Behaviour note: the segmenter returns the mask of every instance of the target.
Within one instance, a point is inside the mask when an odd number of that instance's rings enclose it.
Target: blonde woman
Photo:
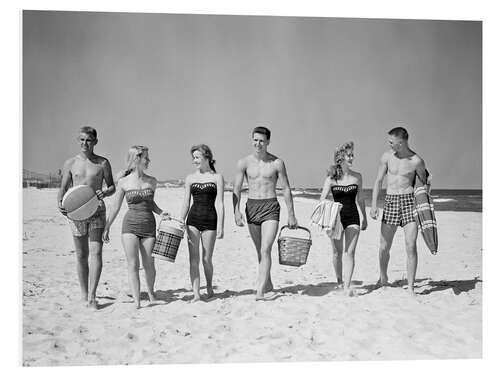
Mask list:
[[[364,199],[362,195],[362,178],[361,174],[352,170],[352,166],[354,158],[354,146],[353,142],[347,142],[335,149],[334,158],[334,164],[328,168],[320,200],[326,199],[330,191],[334,201],[343,204],[342,208],[340,212],[340,217],[343,230],[341,238],[337,239],[331,238],[333,250],[333,263],[338,285],[343,286],[346,294],[350,296],[354,295],[351,285],[355,262],[355,252],[360,230],[365,230],[367,227],[367,219]],[[343,254],[345,254],[345,265],[346,277],[344,283],[343,276]],[[358,204],[363,217],[360,223],[360,218],[357,205]]]
[[[180,215],[182,221],[186,220],[190,264],[190,275],[193,292],[193,302],[200,301],[200,275],[199,270],[200,256],[199,247],[200,241],[202,246],[202,263],[206,279],[207,291],[207,299],[214,296],[212,283],[213,273],[212,257],[216,239],[222,239],[224,234],[224,181],[222,175],[217,173],[214,166],[213,153],[207,145],[202,144],[191,147],[192,162],[196,169],[194,173],[187,176],[185,180],[185,193],[184,200]],[[191,196],[194,204],[190,207]]]
[[[126,170],[117,176],[116,202],[110,211],[103,234],[104,241],[109,242],[109,230],[121,207],[124,197],[126,200],[129,208],[122,222],[122,242],[127,260],[129,281],[136,308],[140,308],[139,252],[141,256],[146,276],[146,284],[150,302],[156,301],[154,287],[156,273],[152,251],[155,240],[156,223],[153,212],[167,219],[170,215],[161,210],[154,201],[154,197],[157,181],[153,176],[149,176],[145,172],[150,163],[148,148],[144,146],[133,146],[128,150],[127,165]]]

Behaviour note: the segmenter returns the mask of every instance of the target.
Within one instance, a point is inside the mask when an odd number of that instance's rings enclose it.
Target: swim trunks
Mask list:
[[[246,205],[245,211],[248,224],[261,225],[265,221],[272,220],[279,221],[280,211],[280,206],[278,201],[276,197],[272,198],[264,199],[248,199]]]
[[[403,227],[410,222],[414,222],[414,196],[413,192],[408,194],[392,195],[386,195],[385,200],[383,211],[382,222],[387,224],[399,226]]]
[[[331,187],[332,194],[334,201],[342,204],[342,208],[340,212],[341,223],[344,229],[351,225],[360,225],[360,219],[356,203],[356,197],[358,190],[358,184],[351,184],[349,185],[335,185]]]
[[[72,220],[68,218],[69,223],[71,231],[73,236],[78,237],[89,235],[90,241],[96,241],[102,243],[102,230],[104,229],[106,221],[106,208],[104,202],[100,199],[99,205],[95,214],[89,218],[85,220]]]
[[[126,191],[125,195],[129,209],[124,218],[122,224],[122,233],[128,233],[136,235],[139,239],[151,237],[156,237],[156,221],[153,213],[154,199],[154,190],[151,188],[146,188],[142,189],[134,189]]]
[[[217,187],[216,183],[210,182],[206,183],[192,183],[190,190],[193,197],[193,204],[190,209],[186,222],[187,225],[193,226],[200,231],[209,230],[217,230],[217,215],[214,204],[217,194]]]

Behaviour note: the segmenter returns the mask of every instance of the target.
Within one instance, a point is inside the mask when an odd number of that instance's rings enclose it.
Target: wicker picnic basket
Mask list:
[[[310,248],[312,243],[310,230],[306,228],[298,226],[296,229],[300,229],[306,231],[308,234],[308,238],[302,238],[282,235],[283,228],[291,229],[287,224],[281,228],[278,237],[278,244],[279,262],[280,264],[298,267],[303,265],[306,263]]]
[[[157,234],[154,246],[152,252],[153,257],[171,262],[175,262],[176,256],[181,242],[184,235],[184,223],[176,219],[170,218],[166,223],[165,220],[161,220],[158,226]]]

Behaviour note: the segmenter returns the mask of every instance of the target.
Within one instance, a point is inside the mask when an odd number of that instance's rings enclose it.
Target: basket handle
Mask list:
[[[175,221],[183,225],[184,227],[185,225],[186,224],[182,221],[173,217],[169,217],[168,219],[161,218],[158,224],[158,229],[157,229],[158,231],[160,227],[162,222],[167,220],[170,221]]]
[[[309,236],[309,241],[311,238],[311,234],[309,229],[301,226],[297,226],[297,227],[293,229],[288,226],[289,225],[286,225],[282,226],[279,232],[278,237],[278,239],[281,235],[282,230],[286,228],[293,230],[301,229],[307,232]]]

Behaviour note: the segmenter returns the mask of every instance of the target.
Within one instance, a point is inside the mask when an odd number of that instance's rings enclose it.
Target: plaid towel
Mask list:
[[[422,236],[431,253],[436,254],[438,247],[438,237],[437,224],[434,211],[434,207],[430,193],[430,179],[428,178],[426,183],[423,183],[417,176],[414,188],[415,211],[414,216]],[[428,177],[429,174],[427,170],[426,171]]]
[[[332,238],[337,239],[341,238],[342,231],[342,227],[340,219],[340,211],[343,205],[340,203],[328,200],[323,200],[317,204],[312,213],[310,221],[311,225],[315,225],[319,227],[320,230],[326,230],[327,235]]]

